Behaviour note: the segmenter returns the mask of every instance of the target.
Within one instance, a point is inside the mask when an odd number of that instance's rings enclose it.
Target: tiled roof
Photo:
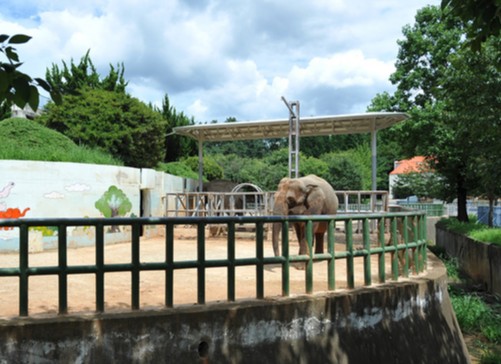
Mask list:
[[[390,175],[400,174],[404,174],[414,172],[423,172],[423,168],[426,167],[424,164],[426,158],[423,156],[417,156],[410,159],[398,161],[394,170],[390,172]]]

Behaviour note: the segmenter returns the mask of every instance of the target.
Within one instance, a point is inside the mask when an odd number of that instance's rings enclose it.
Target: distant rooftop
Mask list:
[[[422,156],[416,156],[412,158],[395,162],[395,166],[394,170],[390,172],[390,175],[405,174],[415,172],[423,172],[423,169],[427,167],[425,163],[426,157]]]

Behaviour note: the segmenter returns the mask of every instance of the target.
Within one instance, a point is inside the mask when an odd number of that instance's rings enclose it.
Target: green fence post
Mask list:
[[[59,293],[59,314],[66,314],[68,310],[67,303],[67,236],[66,225],[58,225],[58,263],[59,273],[58,277]]]
[[[305,283],[306,293],[311,294],[313,291],[313,233],[313,225],[312,220],[308,220],[306,224],[305,236],[307,245],[308,252],[307,253],[309,258],[306,264],[305,275],[306,285]]]
[[[96,265],[97,270],[96,273],[96,312],[104,312],[104,254],[104,229],[103,224],[95,224],[96,240],[96,249],[95,247]]]
[[[422,271],[425,269],[427,262],[427,236],[426,219],[426,215],[422,215],[420,216],[420,220],[421,234],[420,241],[422,244],[420,248],[422,253],[422,262],[420,271]]]
[[[264,253],[263,226],[263,222],[256,222],[256,256],[257,260],[256,269],[256,298],[260,299],[264,298],[264,266],[263,261],[264,257]]]
[[[174,276],[174,224],[169,222],[166,226],[166,262],[167,266],[165,272],[165,305],[168,307],[173,307]]]
[[[386,222],[385,218],[379,218],[378,224],[379,228],[378,241],[379,239],[379,245],[381,248],[381,253],[378,254],[378,263],[379,279],[379,283],[384,283],[386,280],[386,249],[385,232],[386,228],[385,224]]]
[[[205,248],[205,226],[204,222],[199,221],[197,225],[197,300],[198,304],[204,304],[205,302]]]
[[[285,259],[284,263],[282,265],[282,295],[286,297],[290,295],[290,262],[289,239],[289,221],[284,221],[282,224],[282,254]]]
[[[408,223],[408,217],[404,215],[403,220],[402,226],[403,231],[402,233],[404,241],[405,246],[404,253],[404,260],[403,273],[404,277],[408,277],[409,275],[409,250],[408,246],[409,244]]]
[[[413,255],[414,269],[414,273],[418,274],[421,270],[420,269],[420,239],[419,224],[419,220],[418,216],[413,216],[412,220],[413,236],[413,240],[417,243],[416,247],[413,248],[413,252],[412,257]]]
[[[328,263],[328,290],[335,290],[336,285],[335,284],[335,259],[336,261],[335,252],[335,228],[336,222],[335,218],[330,220],[329,219],[328,228],[327,238],[328,246],[328,252],[330,256]]]
[[[235,223],[231,221],[228,225],[227,255],[228,262],[227,273],[228,278],[227,287],[227,299],[232,302],[236,300],[235,287]]]
[[[345,232],[347,253],[347,278],[348,288],[354,288],[355,285],[354,280],[354,265],[353,242],[353,237],[352,220],[348,219],[345,223]]]
[[[392,268],[392,276],[393,280],[398,280],[399,273],[398,260],[398,253],[399,255],[398,247],[398,243],[397,226],[398,220],[397,222],[398,217],[394,216],[393,216],[391,220],[391,238],[394,250],[393,249],[392,256],[391,266]]]
[[[364,284],[369,287],[372,283],[371,270],[371,257],[370,236],[370,232],[369,219],[364,217],[363,222],[363,243],[365,252],[364,253]]]
[[[131,259],[132,257],[131,282],[131,305],[133,310],[138,310],[140,307],[140,235],[141,225],[137,223],[133,223],[132,226]]]
[[[28,291],[29,287],[28,274],[28,266],[29,262],[28,249],[28,227],[26,224],[22,224],[18,227],[20,227],[19,258],[20,262],[19,292],[19,316],[28,316]]]

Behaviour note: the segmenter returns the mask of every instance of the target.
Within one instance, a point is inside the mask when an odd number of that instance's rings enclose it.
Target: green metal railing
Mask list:
[[[305,293],[313,293],[313,262],[327,261],[328,290],[336,290],[335,264],[337,260],[345,259],[347,267],[346,276],[349,288],[355,288],[355,258],[363,256],[364,276],[364,285],[372,285],[371,256],[378,256],[378,280],[380,284],[387,281],[385,266],[388,252],[391,258],[391,280],[397,280],[400,275],[408,277],[411,265],[416,273],[424,270],[426,266],[426,217],[424,212],[411,212],[324,216],[291,216],[287,218],[276,216],[254,217],[215,217],[129,218],[15,219],[0,219],[0,227],[19,228],[19,266],[10,268],[0,267],[0,285],[2,277],[19,277],[19,316],[28,316],[29,289],[29,278],[33,276],[58,276],[58,310],[61,315],[68,313],[68,276],[75,274],[95,274],[95,311],[105,312],[105,275],[114,272],[131,272],[131,309],[140,309],[140,273],[147,271],[162,271],[165,275],[165,307],[174,307],[174,273],[183,269],[197,269],[197,304],[206,303],[206,271],[211,268],[222,267],[227,269],[227,301],[235,301],[235,269],[242,266],[256,266],[256,298],[264,299],[264,270],[267,265],[282,265],[282,296],[290,296],[290,269],[293,264],[305,264]],[[30,266],[28,246],[30,227],[57,226],[58,236],[58,261],[56,266]],[[68,265],[68,255],[67,227],[93,226],[95,230],[95,265]],[[131,226],[131,263],[105,263],[105,228],[112,225]],[[141,229],[148,225],[160,225],[165,227],[165,260],[153,262],[140,262]],[[174,260],[174,228],[179,225],[194,225],[197,229],[197,260]],[[227,225],[227,259],[207,259],[205,233],[206,226],[214,223]],[[235,226],[242,223],[255,225],[255,257],[237,258],[235,253],[238,242]],[[310,253],[306,255],[292,255],[289,248],[289,228],[295,221],[306,224],[306,235]],[[265,237],[265,225],[282,221],[282,256],[265,255]],[[328,222],[326,253],[312,254],[313,236],[313,224],[316,220]],[[359,248],[354,248],[353,231],[353,222],[362,222],[363,245]],[[345,250],[336,249],[336,225],[344,225],[345,237]],[[377,241],[371,241],[371,226],[377,225]]]
[[[421,210],[425,211],[427,216],[430,217],[438,217],[443,216],[445,213],[445,205],[441,203],[413,203],[401,202],[397,204],[408,209],[417,210]]]

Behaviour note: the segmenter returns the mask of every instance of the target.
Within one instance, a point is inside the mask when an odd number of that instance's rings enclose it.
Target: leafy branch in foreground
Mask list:
[[[35,112],[39,104],[39,92],[37,86],[41,87],[48,92],[55,103],[61,104],[61,95],[42,78],[32,78],[28,75],[20,71],[19,68],[23,63],[19,59],[16,49],[13,45],[22,44],[26,43],[32,38],[28,35],[18,34],[11,36],[4,34],[0,34],[0,51],[5,56],[6,61],[0,63],[0,103],[6,101],[9,103],[13,103],[23,109],[27,103]]]

